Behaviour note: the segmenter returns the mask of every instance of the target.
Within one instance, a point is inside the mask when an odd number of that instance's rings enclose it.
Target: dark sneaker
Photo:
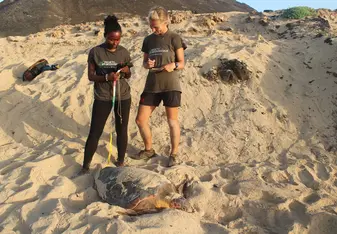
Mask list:
[[[133,157],[133,159],[139,160],[152,158],[152,157],[156,156],[155,150],[153,149],[149,149],[151,150],[141,150],[138,154],[137,156]]]
[[[171,154],[168,159],[167,167],[171,167],[177,165],[177,154]]]
[[[80,171],[76,174],[71,177],[71,179],[73,179],[80,176],[87,174],[91,173],[90,172],[90,170],[86,168],[82,168],[81,171]]]

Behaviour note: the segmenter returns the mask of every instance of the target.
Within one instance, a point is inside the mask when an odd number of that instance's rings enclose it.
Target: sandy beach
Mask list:
[[[336,32],[335,21],[325,16],[330,25],[329,31],[317,38],[327,22],[310,18],[303,20],[274,20],[272,14],[253,14],[239,12],[200,14],[183,12],[169,28],[182,36],[188,47],[185,52],[186,65],[180,76],[183,92],[179,118],[181,127],[180,165],[170,168],[164,167],[170,148],[169,131],[165,118],[164,106],[160,106],[153,114],[151,121],[154,146],[159,155],[147,161],[136,161],[127,157],[127,165],[154,171],[164,175],[175,184],[181,182],[186,174],[195,179],[196,184],[188,199],[195,209],[196,213],[187,213],[179,210],[167,209],[159,213],[134,216],[122,215],[118,213],[121,208],[102,202],[93,186],[93,175],[95,166],[105,167],[109,148],[109,134],[114,131],[109,117],[93,161],[92,173],[71,179],[81,168],[85,142],[88,135],[93,101],[93,84],[87,79],[87,56],[91,47],[104,42],[102,22],[90,22],[77,25],[63,25],[26,36],[11,36],[0,39],[0,233],[236,233],[268,233],[316,234],[337,232],[337,69],[336,65],[337,39],[332,36]],[[145,83],[147,71],[142,66],[141,46],[144,37],[151,32],[143,17],[120,18],[123,29],[122,45],[130,51],[134,65],[129,83],[132,90],[132,98],[127,155],[133,155],[143,148],[142,140],[135,122],[139,98]],[[204,75],[215,67],[220,66],[220,59],[237,59],[246,63],[251,73],[250,80],[228,84],[220,79],[209,80]],[[60,65],[60,70],[44,72],[30,82],[22,82],[21,75],[28,67],[41,58]],[[260,24],[263,19],[269,21],[267,26]],[[116,147],[114,143],[112,156],[116,157]],[[331,36],[331,44],[325,40]],[[94,30],[101,30],[96,36]]]

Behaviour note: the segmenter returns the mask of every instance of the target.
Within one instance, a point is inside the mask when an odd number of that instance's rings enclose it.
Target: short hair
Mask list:
[[[159,20],[160,22],[164,22],[169,23],[169,15],[167,10],[163,7],[159,6],[155,6],[150,9],[148,16],[148,20]]]

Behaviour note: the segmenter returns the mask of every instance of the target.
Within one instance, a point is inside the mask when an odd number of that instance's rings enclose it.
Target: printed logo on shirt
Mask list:
[[[170,51],[167,49],[157,48],[153,48],[155,49],[151,49],[149,53],[149,55],[153,56],[158,55],[162,55],[162,53],[166,53]]]
[[[98,65],[99,67],[106,68],[114,68],[119,64],[114,61],[101,61]]]

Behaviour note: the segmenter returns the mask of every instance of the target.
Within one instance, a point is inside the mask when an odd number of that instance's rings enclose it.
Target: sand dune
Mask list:
[[[81,166],[85,141],[89,130],[94,87],[87,79],[86,59],[89,49],[103,40],[102,33],[95,37],[94,29],[102,29],[102,24],[93,22],[74,26],[65,25],[24,37],[0,38],[0,154],[0,233],[135,233],[235,233],[335,233],[337,229],[337,204],[336,85],[336,62],[337,42],[333,37],[331,45],[323,41],[336,28],[332,20],[330,30],[325,29],[317,19],[308,19],[301,21],[269,20],[269,26],[262,26],[259,22],[263,15],[253,15],[249,18],[247,13],[232,12],[194,15],[183,12],[181,22],[171,25],[171,29],[181,33],[188,46],[186,52],[187,66],[181,73],[183,92],[180,120],[182,132],[180,154],[183,163],[170,169],[163,167],[169,150],[169,130],[164,120],[164,110],[162,106],[154,114],[151,120],[155,149],[160,155],[146,162],[128,159],[127,164],[161,173],[177,185],[187,174],[196,180],[195,187],[188,198],[197,211],[192,214],[177,210],[166,210],[160,213],[134,217],[124,216],[117,213],[121,208],[101,202],[93,187],[93,176],[86,175],[71,179]],[[141,68],[142,56],[140,48],[143,39],[149,32],[148,26],[140,17],[121,20],[124,32],[122,44],[130,50],[134,64],[133,73],[130,83],[132,90],[132,109],[130,119],[128,156],[134,154],[142,148],[142,141],[134,122],[139,96],[145,84],[146,70]],[[219,64],[221,58],[238,59],[245,62],[252,73],[250,81],[228,84],[219,80],[207,80],[203,75]],[[51,63],[61,64],[60,70],[44,72],[31,82],[25,83],[18,78],[27,67],[40,58],[45,58]],[[109,133],[113,130],[109,119],[93,163],[105,166],[108,150]],[[316,38],[317,34],[324,31],[327,36]]]

